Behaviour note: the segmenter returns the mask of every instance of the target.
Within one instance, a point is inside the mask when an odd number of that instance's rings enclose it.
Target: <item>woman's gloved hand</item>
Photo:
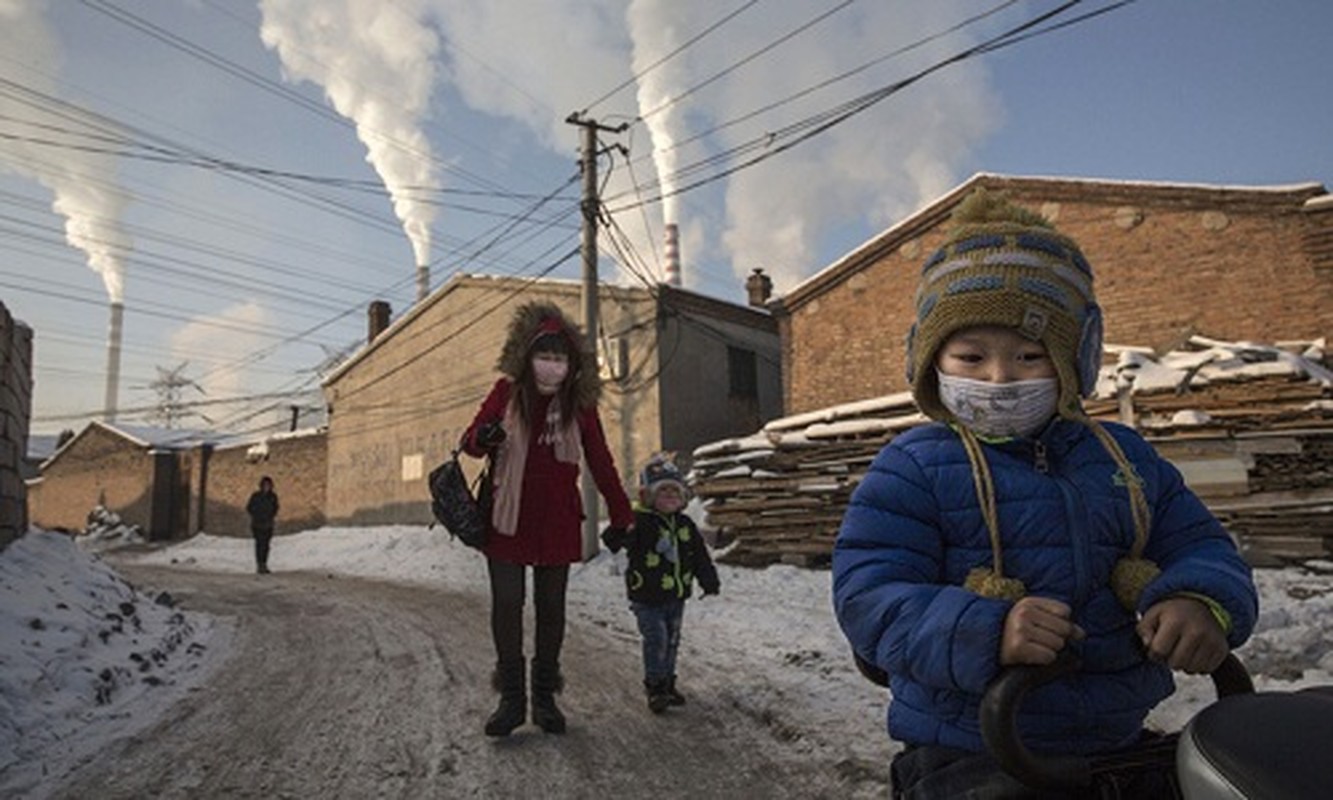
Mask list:
[[[476,434],[476,440],[479,446],[487,450],[493,450],[503,443],[507,435],[499,422],[491,422],[483,425],[478,428]]]

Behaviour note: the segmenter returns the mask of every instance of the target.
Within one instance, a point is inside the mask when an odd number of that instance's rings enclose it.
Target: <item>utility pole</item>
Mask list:
[[[594,356],[594,363],[584,367],[595,369],[598,349],[599,312],[599,287],[597,237],[597,227],[599,203],[597,180],[598,132],[620,133],[628,128],[627,122],[615,127],[601,125],[592,119],[585,119],[578,111],[567,116],[566,122],[583,128],[580,163],[583,181],[582,216],[582,321],[587,342],[584,350]],[[590,470],[584,469],[582,473],[582,503],[585,516],[583,530],[583,550],[585,559],[594,556],[599,548],[599,495]]]

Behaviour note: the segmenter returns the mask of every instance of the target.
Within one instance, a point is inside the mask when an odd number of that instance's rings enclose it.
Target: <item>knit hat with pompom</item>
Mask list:
[[[989,325],[1013,328],[1023,336],[1044,343],[1057,372],[1060,390],[1056,413],[1073,420],[1084,416],[1080,400],[1094,389],[1102,353],[1102,314],[1094,296],[1092,269],[1077,245],[1035,212],[1013,204],[980,187],[965,198],[951,217],[954,227],[946,242],[925,262],[916,298],[917,318],[908,335],[907,376],[921,412],[940,421],[954,421],[940,399],[934,363],[938,350],[951,334],[969,327]]]

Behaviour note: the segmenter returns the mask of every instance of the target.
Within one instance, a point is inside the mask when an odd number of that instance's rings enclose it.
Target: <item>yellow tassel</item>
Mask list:
[[[1026,590],[1025,586],[1021,580],[996,575],[991,568],[983,567],[976,567],[970,571],[964,583],[964,587],[983,597],[1016,601],[1025,596]]]
[[[1114,567],[1111,577],[1111,588],[1122,606],[1132,612],[1137,611],[1139,598],[1147,585],[1160,575],[1160,568],[1150,560],[1142,558],[1121,558]]]

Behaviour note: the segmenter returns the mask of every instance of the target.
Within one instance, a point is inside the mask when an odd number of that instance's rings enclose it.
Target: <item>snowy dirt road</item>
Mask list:
[[[844,759],[797,754],[790,745],[803,737],[775,715],[737,707],[724,693],[710,691],[707,680],[689,684],[690,704],[660,717],[648,713],[642,696],[637,650],[609,632],[571,616],[564,653],[567,687],[559,702],[571,721],[567,735],[549,736],[529,724],[502,741],[486,738],[480,730],[497,697],[488,687],[492,657],[485,596],[308,572],[290,572],[266,576],[214,573],[125,563],[116,568],[135,584],[169,591],[182,607],[233,619],[232,653],[207,684],[173,707],[158,724],[108,749],[86,765],[54,796],[65,798],[234,798],[652,797],[882,797],[888,795],[887,771]]]

